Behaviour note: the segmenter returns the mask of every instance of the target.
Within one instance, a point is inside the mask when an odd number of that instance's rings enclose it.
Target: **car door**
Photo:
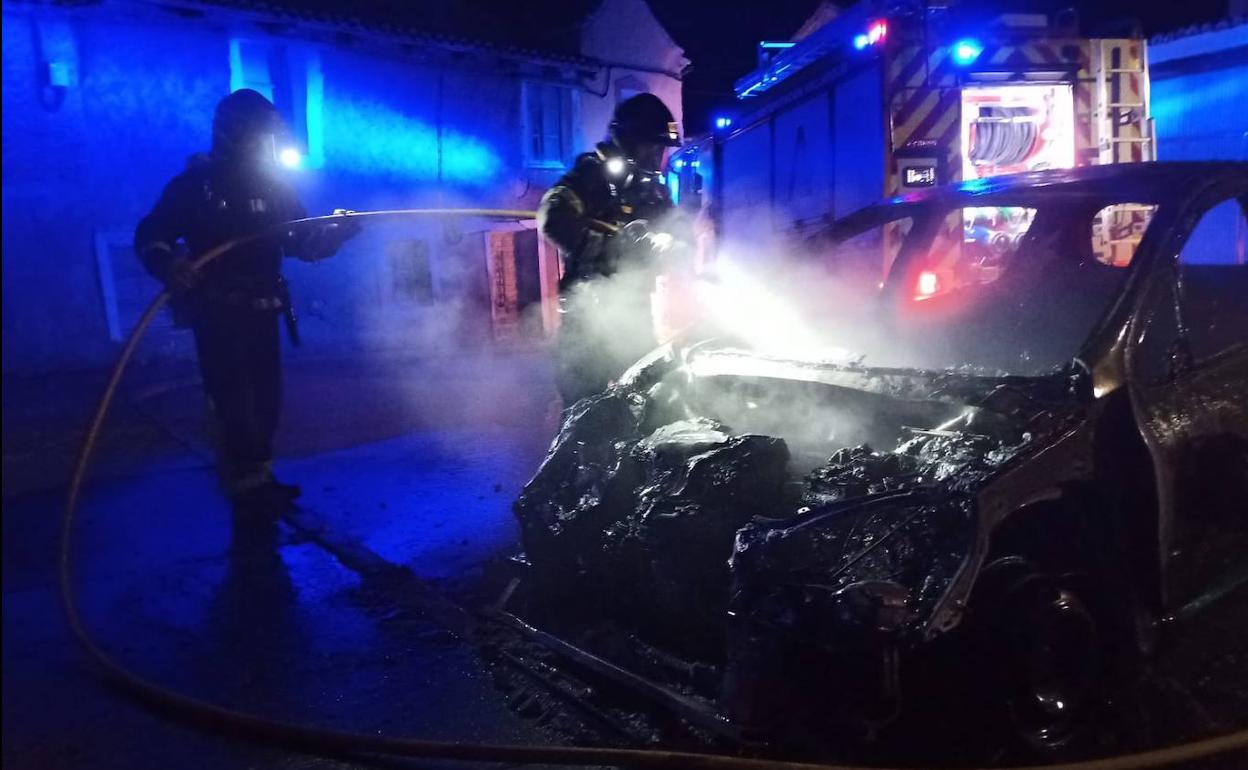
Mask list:
[[[1188,215],[1196,224],[1177,233],[1154,269],[1139,309],[1128,356],[1130,390],[1139,427],[1152,455],[1156,469],[1163,601],[1170,612],[1190,609],[1248,579],[1248,264],[1245,260],[1247,195],[1215,197]]]

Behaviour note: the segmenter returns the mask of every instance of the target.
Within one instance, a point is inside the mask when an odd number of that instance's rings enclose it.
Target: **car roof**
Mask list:
[[[1248,161],[1177,161],[1115,164],[1049,170],[999,176],[947,185],[909,193],[866,207],[835,221],[823,220],[824,225],[806,233],[807,237],[839,239],[872,224],[877,224],[904,216],[899,209],[936,207],[949,208],[1007,205],[1014,206],[1050,206],[1064,202],[1078,205],[1124,203],[1155,204],[1180,202],[1213,184],[1236,181],[1248,188]]]
[[[954,205],[963,202],[980,203],[997,196],[1018,200],[1034,195],[1039,199],[1051,201],[1055,198],[1078,200],[1116,199],[1141,203],[1159,203],[1189,195],[1194,189],[1224,179],[1248,179],[1248,161],[1193,161],[1108,164],[1068,169],[1057,169],[999,176],[953,184],[899,196],[888,202],[919,203],[945,200]]]

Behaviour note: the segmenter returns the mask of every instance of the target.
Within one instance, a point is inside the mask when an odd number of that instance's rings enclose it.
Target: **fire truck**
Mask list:
[[[932,0],[863,0],[791,40],[759,43],[759,67],[736,82],[736,109],[715,119],[713,133],[691,142],[670,160],[669,185],[682,205],[708,214],[720,247],[754,243],[760,253],[779,236],[799,234],[879,200],[942,184],[1045,169],[1153,160],[1157,151],[1150,115],[1146,42],[1136,37],[1083,37],[1075,14],[985,14],[966,3]],[[1007,251],[1029,225],[1027,211],[968,210],[962,213],[962,250]],[[1099,259],[1120,265],[1132,253],[1148,213],[1128,206],[1103,212],[1093,237]],[[889,270],[898,238],[884,237],[881,262],[873,262],[874,281]]]

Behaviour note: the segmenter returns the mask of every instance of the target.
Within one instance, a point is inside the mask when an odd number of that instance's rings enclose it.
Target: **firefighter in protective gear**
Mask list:
[[[563,254],[563,272],[560,284],[561,329],[559,334],[557,382],[565,407],[605,389],[621,372],[656,345],[649,310],[654,252],[662,249],[662,238],[652,225],[675,212],[662,172],[667,148],[680,146],[678,127],[670,110],[654,94],[641,93],[618,104],[609,128],[609,140],[577,158],[573,167],[543,196],[538,213],[539,228]],[[603,232],[594,221],[615,226],[614,232]]]
[[[283,131],[281,119],[270,101],[254,90],[242,89],[221,99],[213,116],[211,153],[191,157],[186,169],[169,182],[154,207],[136,227],[135,249],[147,270],[173,292],[174,319],[193,330],[202,380],[213,411],[218,443],[218,462],[224,487],[238,510],[275,512],[289,506],[300,490],[278,482],[271,471],[272,445],[280,411],[281,385],[279,322],[284,315],[293,341],[297,341],[289,293],[281,269],[282,256],[289,255],[311,261],[331,256],[355,229],[344,227],[297,228],[232,249],[196,272],[187,253],[198,255],[229,240],[246,237],[307,215],[291,186],[281,177],[276,144]]]

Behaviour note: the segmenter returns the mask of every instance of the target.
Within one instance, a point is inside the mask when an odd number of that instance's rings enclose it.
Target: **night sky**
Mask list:
[[[680,2],[676,0],[648,0],[651,7],[694,64],[685,81],[685,127],[690,136],[706,131],[715,107],[733,103],[732,83],[756,65],[756,42],[765,39],[786,40],[820,4],[820,0],[718,0],[714,2]],[[992,8],[1026,8],[1078,7],[1086,30],[1103,29],[1107,34],[1122,33],[1137,22],[1147,36],[1219,19],[1227,15],[1228,0],[991,0],[971,0],[962,4]]]
[[[695,135],[706,130],[715,107],[732,104],[734,98],[732,83],[755,67],[758,41],[767,39],[787,40],[820,5],[820,0],[719,0],[715,2],[680,2],[676,0],[649,0],[649,5],[672,36],[685,50],[686,57],[694,63],[684,83],[685,127],[687,134]]]

